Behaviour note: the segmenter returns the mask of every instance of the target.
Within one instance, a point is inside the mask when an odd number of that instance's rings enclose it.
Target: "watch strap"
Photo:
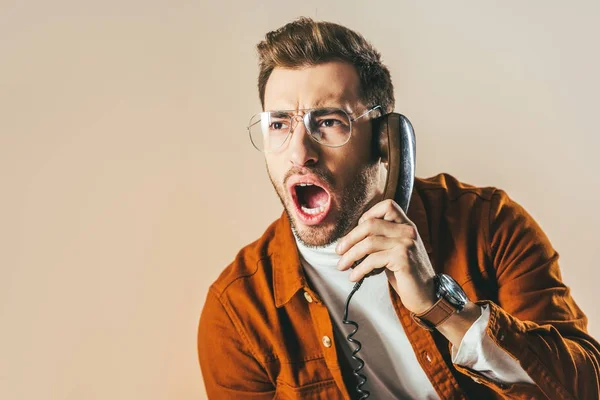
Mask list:
[[[457,311],[457,307],[448,302],[444,297],[440,297],[429,309],[421,313],[417,314],[411,312],[411,316],[416,323],[421,327],[427,330],[432,331]]]

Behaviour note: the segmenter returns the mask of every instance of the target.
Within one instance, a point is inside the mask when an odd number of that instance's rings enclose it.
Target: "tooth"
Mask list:
[[[325,209],[325,205],[322,205],[322,206],[315,208],[309,208],[302,206],[301,207],[302,211],[310,215],[314,215],[323,212]]]
[[[301,207],[304,212],[310,215],[312,215],[314,210],[309,208],[307,208],[303,206]]]

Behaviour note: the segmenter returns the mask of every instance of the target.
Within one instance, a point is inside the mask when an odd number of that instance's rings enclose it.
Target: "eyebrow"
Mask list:
[[[314,103],[313,108],[338,108],[342,109],[346,111],[349,111],[350,102],[346,101],[346,102],[340,100],[332,97],[326,97],[328,98],[321,99]],[[335,104],[331,105],[331,102]]]
[[[284,110],[272,110],[274,111],[270,111],[271,117],[280,118],[290,118],[291,116],[291,111],[296,111],[294,110],[288,110],[290,111]]]
[[[350,104],[347,104],[346,106],[338,104],[329,104],[325,101],[319,101],[308,108],[297,109],[273,110],[265,110],[265,112],[269,112],[274,117],[282,118],[285,117],[291,117],[292,113],[296,113],[298,111],[315,109],[328,108],[334,108],[343,110],[350,115],[355,114],[355,111],[351,111]]]
[[[336,113],[340,114],[340,110],[344,111],[346,111],[341,108],[337,107],[325,107],[321,108],[317,108],[314,113],[316,116],[328,115],[332,113],[328,110],[331,109],[337,110]],[[350,114],[352,113],[347,113]]]

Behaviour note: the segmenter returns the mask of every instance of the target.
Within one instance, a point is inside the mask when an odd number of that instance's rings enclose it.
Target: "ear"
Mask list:
[[[370,119],[371,127],[371,152],[373,161],[379,161],[385,166],[386,170],[388,165],[387,142],[387,137],[382,131],[383,126],[384,122],[381,117]]]
[[[384,199],[396,199],[396,193],[398,186],[403,184],[399,180],[403,163],[403,155],[401,150],[402,134],[407,132],[401,132],[401,128],[404,128],[401,115],[396,113],[390,113],[374,120],[373,129],[373,136],[376,137],[377,150],[383,164],[386,168],[387,172],[386,182],[384,192]]]
[[[389,172],[389,159],[391,147],[395,147],[393,142],[395,138],[390,136],[390,125],[389,116],[385,115],[371,120],[372,126],[372,153],[375,158],[380,158],[380,161]]]

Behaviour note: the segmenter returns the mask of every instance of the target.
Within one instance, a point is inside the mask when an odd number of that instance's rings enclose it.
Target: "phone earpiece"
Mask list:
[[[373,120],[373,134],[375,151],[381,158],[381,162],[387,167],[387,176],[383,195],[383,199],[394,199],[406,214],[413,188],[415,172],[416,146],[415,134],[411,123],[404,115],[396,113],[390,113]]]

